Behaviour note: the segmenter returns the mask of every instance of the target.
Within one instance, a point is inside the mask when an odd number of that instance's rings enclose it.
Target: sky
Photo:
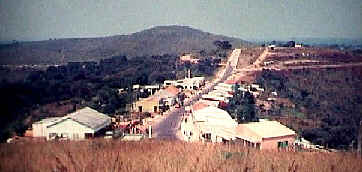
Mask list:
[[[181,25],[188,26],[208,32],[246,39],[266,39],[298,37],[339,38],[362,38],[362,0],[357,0],[0,0],[0,40],[46,40],[50,38],[95,37],[129,34],[160,25]]]

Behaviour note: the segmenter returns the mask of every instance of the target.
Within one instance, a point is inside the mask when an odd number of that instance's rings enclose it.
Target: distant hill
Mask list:
[[[4,45],[0,45],[0,64],[57,64],[72,61],[96,61],[114,56],[125,55],[129,58],[147,55],[178,54],[187,52],[204,50],[207,52],[217,48],[213,44],[214,41],[219,40],[229,41],[235,48],[244,45],[249,45],[250,43],[240,39],[217,35],[205,32],[185,26],[158,26],[150,29],[128,35],[119,35],[107,37],[93,38],[76,38],[58,39],[42,41],[27,42],[23,42]]]
[[[264,40],[260,39],[249,40],[252,42],[259,44],[269,43],[275,40],[276,41],[278,42],[279,41],[285,42],[293,40],[294,41],[298,43],[300,43],[315,46],[328,46],[332,45],[349,46],[361,46],[362,44],[362,38],[322,38],[314,37],[316,38],[310,37],[290,37],[292,38],[277,39],[279,38],[273,39],[268,39]]]

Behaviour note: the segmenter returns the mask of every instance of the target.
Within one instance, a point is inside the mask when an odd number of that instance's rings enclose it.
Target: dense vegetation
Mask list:
[[[157,56],[167,54],[179,55],[183,53],[196,52],[210,53],[213,54],[215,49],[214,42],[219,40],[220,46],[228,46],[239,47],[242,45],[248,45],[249,43],[240,39],[217,35],[212,34],[185,26],[159,26],[129,35],[118,35],[109,37],[97,38],[82,38],[60,39],[54,39],[45,41],[29,42],[23,42],[6,45],[0,45],[0,65],[45,64],[63,64],[74,61],[96,61],[114,56],[124,55],[128,57],[153,56]],[[231,44],[222,44],[227,42]]]
[[[333,148],[346,148],[354,143],[356,144],[358,132],[359,124],[362,119],[362,68],[355,68],[331,69],[309,69],[289,71],[275,71],[263,70],[258,79],[258,83],[262,84],[268,91],[277,91],[280,97],[290,99],[295,105],[295,107],[275,107],[269,115],[289,115],[297,119],[311,119],[314,121],[312,125],[308,123],[298,123],[305,126],[300,132],[302,136],[317,144],[324,145]],[[296,120],[289,124],[291,127],[300,121]]]
[[[234,95],[234,96],[230,101],[227,108],[226,109],[228,112],[232,117],[233,118],[237,119],[238,123],[243,123],[253,121],[257,121],[257,112],[255,104],[255,99],[253,95],[249,92],[243,92],[239,90],[237,90]]]
[[[205,58],[198,64],[179,64],[176,56],[166,55],[160,56],[146,56],[128,59],[124,56],[115,56],[109,59],[102,60],[98,63],[94,62],[72,62],[67,65],[61,66],[51,66],[45,71],[33,71],[23,80],[16,82],[10,82],[3,80],[0,84],[0,93],[2,96],[0,103],[2,106],[2,113],[0,123],[0,136],[2,141],[7,138],[14,132],[21,134],[31,122],[44,117],[53,116],[52,112],[61,106],[62,102],[68,100],[72,106],[89,106],[97,110],[107,114],[121,113],[126,111],[126,105],[131,103],[136,99],[135,95],[146,97],[146,93],[136,94],[132,91],[132,84],[139,84],[143,85],[161,83],[167,79],[184,78],[187,68],[191,68],[194,75],[212,75],[218,63],[210,58]],[[47,109],[43,106],[50,103],[58,103],[53,109]],[[31,112],[40,108],[40,113],[35,117]],[[119,94],[118,89],[125,89],[124,93]],[[76,107],[68,109],[71,111]],[[24,119],[28,119],[25,123]]]
[[[315,171],[321,172],[328,171],[337,171],[352,172],[361,171],[362,167],[361,159],[350,153],[289,152],[261,151],[239,145],[210,144],[164,141],[122,142],[118,140],[89,140],[91,141],[68,142],[52,142],[38,143],[14,144],[0,144],[0,171],[106,171],[153,171],[157,172],[162,171],[251,171]]]

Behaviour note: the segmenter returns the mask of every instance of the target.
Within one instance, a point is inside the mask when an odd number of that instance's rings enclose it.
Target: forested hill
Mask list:
[[[147,55],[179,54],[192,51],[202,51],[209,52],[217,48],[212,42],[219,40],[224,41],[228,41],[235,47],[249,43],[240,39],[217,35],[205,32],[185,26],[159,26],[129,35],[119,35],[107,37],[93,38],[78,38],[54,39],[45,41],[23,42],[4,45],[0,45],[0,65],[9,64],[13,65],[30,64],[55,64],[64,63],[72,61],[96,61],[114,56],[124,55],[129,58]]]

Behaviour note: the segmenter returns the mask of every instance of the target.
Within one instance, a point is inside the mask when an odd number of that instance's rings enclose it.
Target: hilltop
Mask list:
[[[235,47],[251,44],[243,40],[209,33],[186,26],[174,26],[159,26],[155,27],[128,35],[119,35],[107,37],[91,38],[78,38],[56,39],[43,41],[25,42],[20,42],[4,45],[0,45],[0,64],[9,64],[13,65],[30,64],[58,64],[73,61],[98,61],[102,59],[123,55],[129,58],[140,56],[146,56],[170,54],[178,55],[182,53],[193,51],[197,52],[203,50],[208,53],[216,48],[213,42],[218,40],[229,41]]]

